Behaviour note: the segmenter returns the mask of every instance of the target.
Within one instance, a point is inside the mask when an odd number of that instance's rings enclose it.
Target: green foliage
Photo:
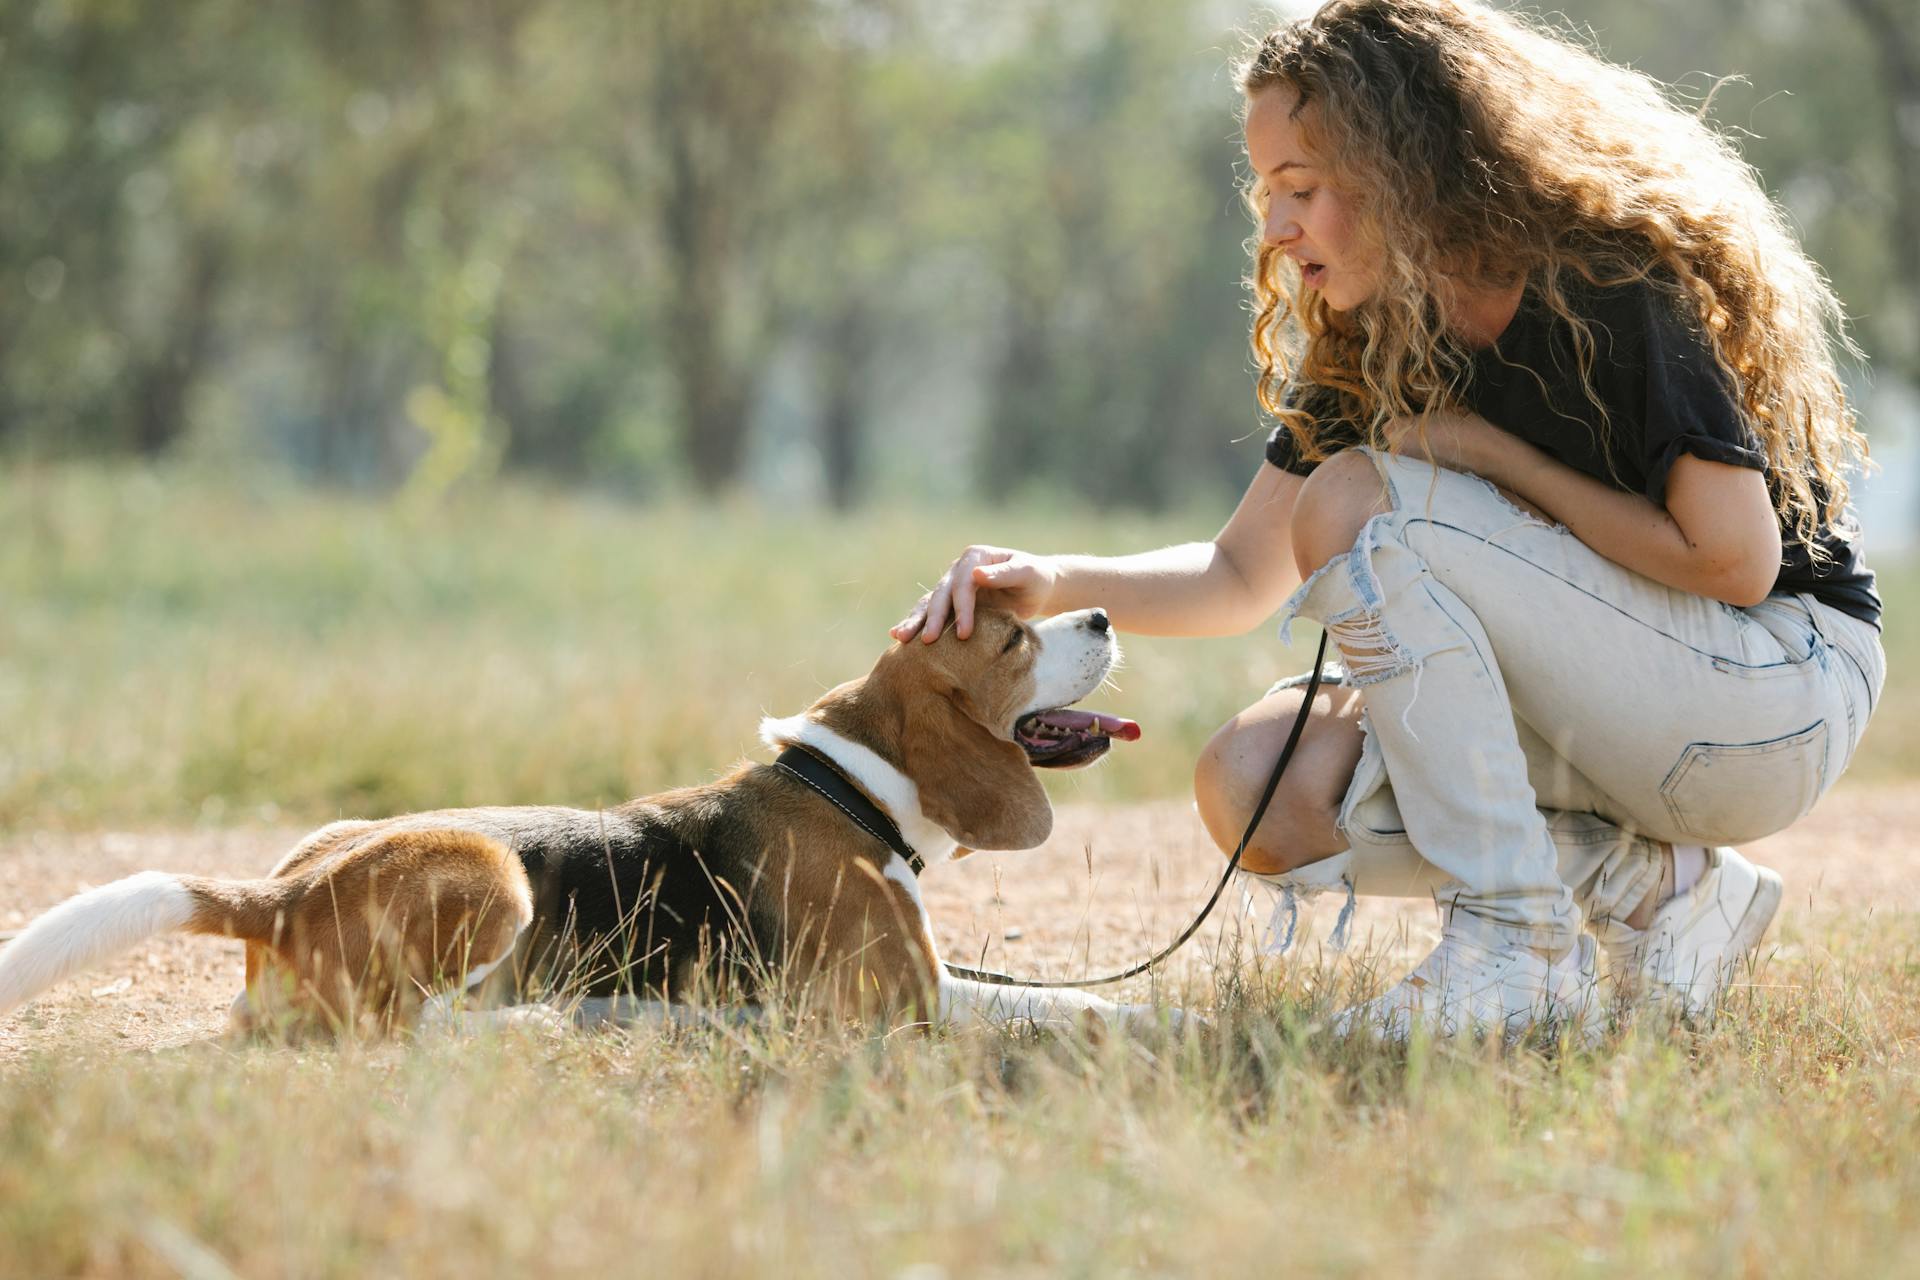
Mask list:
[[[21,0],[0,13],[0,449],[25,456],[170,450],[277,457],[314,476],[432,495],[506,465],[632,493],[723,488],[749,475],[778,492],[823,492],[839,507],[888,488],[1001,497],[1017,489],[1163,508],[1239,485],[1246,465],[1232,442],[1254,431],[1240,290],[1247,223],[1235,200],[1236,97],[1225,71],[1238,15],[1206,0],[1095,0],[1034,6],[991,0],[484,0],[105,3]],[[1859,314],[1866,347],[1890,367],[1914,369],[1920,347],[1901,175],[1914,167],[1894,42],[1869,40],[1864,19],[1777,0],[1715,0],[1681,10],[1637,0],[1591,0],[1572,9],[1613,55],[1704,87],[1696,71],[1747,73],[1714,106],[1723,123],[1755,132],[1750,149]],[[1847,15],[1884,10],[1884,0],[1851,0]]]

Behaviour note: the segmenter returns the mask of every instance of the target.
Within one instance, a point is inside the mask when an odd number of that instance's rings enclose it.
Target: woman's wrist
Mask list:
[[[1512,456],[1497,446],[1493,438],[1498,429],[1476,417],[1469,416],[1459,420],[1453,431],[1456,458],[1454,463],[1460,469],[1498,484],[1507,484],[1504,474],[1511,468]],[[1515,443],[1519,442],[1508,436]]]
[[[1041,576],[1044,588],[1040,595],[1038,616],[1050,616],[1084,606],[1076,604],[1073,594],[1077,578],[1084,578],[1088,563],[1095,558],[1083,555],[1046,555],[1034,557],[1040,562]]]
[[[1469,433],[1468,465],[1465,469],[1484,479],[1529,499],[1536,500],[1529,490],[1537,487],[1532,483],[1538,462],[1547,455],[1528,442],[1481,419],[1468,419],[1474,425]]]

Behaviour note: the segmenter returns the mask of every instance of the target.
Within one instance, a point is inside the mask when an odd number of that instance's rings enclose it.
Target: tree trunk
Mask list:
[[[581,464],[580,434],[577,423],[543,420],[530,401],[525,384],[522,353],[516,330],[509,319],[510,309],[504,300],[493,314],[489,343],[490,356],[487,368],[488,399],[494,416],[502,425],[506,434],[504,456],[510,464],[528,464],[551,471],[577,475]]]
[[[829,502],[836,511],[849,511],[861,496],[864,477],[860,402],[874,329],[864,309],[850,296],[845,296],[828,328],[828,349],[823,353],[824,385],[821,444]]]
[[[681,413],[678,425],[683,454],[701,491],[709,496],[736,479],[745,455],[746,400],[741,378],[724,351],[726,254],[733,241],[729,194],[710,181],[690,126],[673,131],[668,144],[670,181],[664,214],[674,293],[669,309],[669,361],[679,394]]]
[[[740,381],[721,356],[717,318],[697,300],[682,299],[674,308],[676,328],[669,345],[671,363],[679,391],[681,411],[678,425],[683,455],[701,492],[711,497],[736,479],[744,461],[747,399]]]
[[[981,462],[981,477],[987,493],[998,495],[1008,493],[1045,471],[1044,443],[1049,425],[1049,400],[1054,369],[1045,305],[1036,299],[1015,297],[1009,305],[1006,349],[995,380],[993,410],[986,434],[986,447]]]
[[[226,267],[226,250],[211,235],[196,237],[180,301],[173,312],[174,322],[160,351],[135,381],[132,406],[135,449],[144,457],[154,457],[166,451],[186,429],[186,402],[210,351],[220,286]]]

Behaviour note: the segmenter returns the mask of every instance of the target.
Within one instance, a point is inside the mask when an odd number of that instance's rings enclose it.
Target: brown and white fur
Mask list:
[[[903,859],[852,823],[828,801],[774,766],[748,763],[726,778],[597,812],[553,807],[480,808],[334,823],[308,836],[263,880],[219,880],[150,871],[92,890],[51,909],[0,952],[0,1017],[52,985],[160,932],[179,931],[244,939],[247,989],[234,1004],[236,1026],[388,1032],[444,1011],[452,997],[497,1007],[564,994],[668,1011],[691,999],[753,1002],[780,992],[831,1012],[889,1023],[1124,1020],[1142,1015],[1080,990],[1029,991],[952,978],[941,967],[916,877]],[[1107,717],[1062,750],[1015,733],[1016,722],[1079,701],[1103,681],[1119,653],[1104,614],[1094,609],[1030,624],[985,607],[971,639],[893,645],[867,676],[832,689],[802,715],[762,723],[769,746],[801,745],[830,760],[888,815],[929,866],[977,849],[1024,850],[1046,840],[1053,817],[1034,765],[1083,763],[1106,750]]]

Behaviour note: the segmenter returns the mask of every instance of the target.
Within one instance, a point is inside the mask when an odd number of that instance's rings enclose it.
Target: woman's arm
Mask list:
[[[1140,634],[1175,636],[1220,636],[1246,633],[1270,616],[1300,582],[1291,546],[1290,522],[1304,478],[1264,464],[1215,540],[1122,557],[1063,556],[1056,559],[1060,572],[1044,612],[1057,613],[1098,606],[1105,608],[1117,629]]]
[[[1558,461],[1544,451],[1470,414],[1435,419],[1428,425],[1428,455],[1438,464],[1472,472],[1514,493],[1562,523],[1587,546],[1616,563],[1663,584],[1740,607],[1756,604],[1770,593],[1782,565],[1779,523],[1762,472],[1682,454],[1669,472],[1665,508],[1643,496],[1619,490]],[[1409,427],[1395,447],[1419,457],[1417,432]]]
[[[939,582],[891,632],[902,642],[918,633],[926,642],[936,639],[950,617],[962,639],[971,633],[976,592],[985,589],[1003,590],[1006,602],[1024,617],[1102,606],[1118,629],[1139,634],[1182,636],[1231,635],[1250,630],[1275,611],[1299,581],[1291,546],[1290,520],[1304,478],[1264,464],[1216,539],[1119,557],[1033,555],[1004,548],[974,545],[962,553]]]

